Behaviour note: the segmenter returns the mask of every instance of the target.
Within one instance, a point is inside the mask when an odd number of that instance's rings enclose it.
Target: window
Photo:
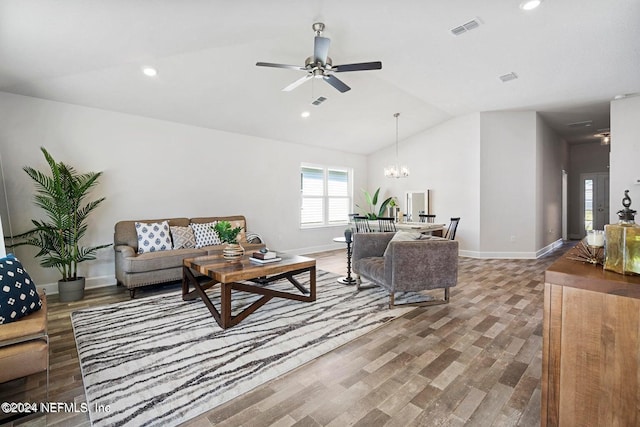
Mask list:
[[[348,223],[348,217],[351,207],[351,174],[349,169],[317,166],[303,165],[301,169],[301,208],[300,225],[304,228],[334,225],[343,225]]]
[[[593,230],[593,220],[594,216],[593,207],[593,179],[584,179],[584,203],[585,201],[584,209],[585,231]]]

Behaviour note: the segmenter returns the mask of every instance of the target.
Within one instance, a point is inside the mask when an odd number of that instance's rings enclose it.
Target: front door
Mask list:
[[[605,224],[609,223],[609,173],[591,173],[581,174],[581,214],[584,226],[584,236],[587,230],[603,230]]]

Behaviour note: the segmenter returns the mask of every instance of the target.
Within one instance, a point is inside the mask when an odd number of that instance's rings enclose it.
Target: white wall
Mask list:
[[[632,200],[631,208],[640,212],[640,184],[636,181],[640,179],[640,95],[612,101],[611,106],[611,129],[610,178],[610,223],[618,223],[616,212],[623,208],[621,203],[625,190],[629,190],[629,195]],[[640,217],[636,215],[636,223],[640,223]]]
[[[248,229],[260,233],[271,248],[299,253],[343,246],[334,244],[332,238],[343,234],[344,226],[309,230],[299,230],[299,169],[301,162],[353,167],[356,190],[366,186],[367,165],[365,156],[258,138],[130,115],[9,94],[0,92],[0,153],[3,163],[12,228],[15,234],[30,227],[30,218],[41,218],[42,214],[33,204],[34,186],[22,167],[27,165],[42,169],[48,168],[38,147],[43,146],[58,160],[72,165],[80,171],[103,171],[99,186],[92,192],[92,197],[106,196],[106,202],[93,213],[85,244],[109,243],[113,241],[113,226],[119,220],[242,214],[247,217]],[[98,260],[81,264],[80,273],[88,277],[90,284],[114,283],[113,249],[100,251]],[[16,252],[38,284],[53,283],[58,280],[57,270],[40,268],[33,249],[18,248]],[[7,217],[6,208],[0,208],[1,217],[6,226]]]
[[[392,145],[369,156],[369,192],[381,186],[383,198],[396,195],[402,201],[401,206],[405,211],[404,196],[406,191],[432,190],[432,212],[437,215],[436,222],[448,222],[449,218],[458,216],[462,217],[456,238],[460,243],[460,255],[484,258],[535,258],[559,242],[561,235],[561,173],[567,162],[566,144],[532,111],[524,112],[490,112],[476,113],[452,119],[401,142],[399,152],[400,163],[409,165],[411,173],[407,179],[389,179],[383,177],[383,167],[395,161],[395,147]]]
[[[481,193],[480,197],[481,233],[481,245],[480,250],[484,256],[507,257],[530,257],[535,250],[536,200],[536,113],[530,112],[487,112],[481,114]]]
[[[536,200],[537,212],[535,249],[539,251],[552,245],[562,239],[562,171],[568,169],[568,144],[561,138],[542,120],[540,116],[536,115],[537,128],[536,133],[537,142],[536,187]]]
[[[384,167],[395,162],[395,145],[369,155],[368,172],[369,191],[373,191],[380,186],[382,197],[397,196],[401,202],[401,207],[404,213],[406,209],[404,201],[406,192],[432,190],[431,210],[436,216],[436,223],[448,223],[451,217],[462,217],[455,239],[460,242],[460,254],[476,253],[479,249],[480,219],[478,208],[480,201],[480,146],[479,142],[480,122],[480,113],[475,113],[449,120],[430,129],[400,142],[399,157],[400,163],[407,164],[411,172],[408,178],[395,179],[385,178],[383,174]]]

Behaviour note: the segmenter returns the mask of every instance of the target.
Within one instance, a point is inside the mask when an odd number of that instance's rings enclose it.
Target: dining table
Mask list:
[[[442,237],[446,224],[429,223],[423,222],[394,222],[397,231],[414,231],[426,234],[430,234]],[[370,228],[374,231],[378,231],[378,224],[377,220],[368,220]]]

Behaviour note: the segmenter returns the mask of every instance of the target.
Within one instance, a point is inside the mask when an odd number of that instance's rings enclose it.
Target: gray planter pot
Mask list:
[[[58,281],[59,301],[63,302],[67,302],[76,301],[83,299],[84,295],[85,283],[85,277],[81,277],[76,280],[70,281]]]

